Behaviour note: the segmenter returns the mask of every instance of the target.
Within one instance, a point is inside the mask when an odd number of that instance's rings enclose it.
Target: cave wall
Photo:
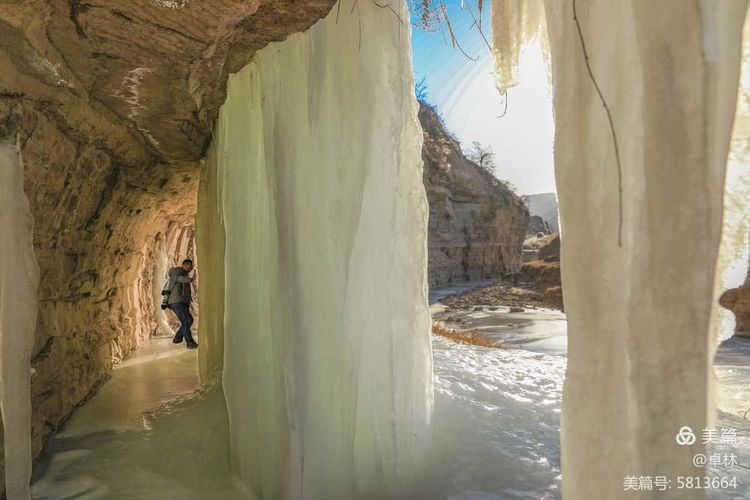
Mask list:
[[[45,439],[81,400],[106,378],[112,367],[156,330],[154,282],[163,278],[154,276],[154,248],[159,234],[166,241],[166,248],[178,246],[181,239],[192,239],[192,215],[195,211],[195,193],[198,177],[194,167],[179,168],[183,175],[176,176],[163,165],[139,170],[112,164],[111,158],[96,146],[78,142],[20,98],[0,100],[5,117],[16,116],[25,171],[25,187],[34,220],[34,251],[41,272],[38,292],[39,312],[33,346],[31,390],[32,404],[32,448],[36,454]]]
[[[11,138],[18,136],[24,165],[24,187],[35,223],[33,241],[41,277],[38,290],[39,312],[32,354],[32,450],[37,454],[46,438],[107,376],[113,366],[153,332],[165,332],[171,317],[158,314],[156,291],[160,266],[175,265],[192,252],[194,215],[202,161],[219,108],[224,99],[227,75],[245,65],[257,49],[308,27],[331,9],[331,0],[295,3],[252,1],[247,2],[198,0],[179,2],[106,0],[95,4],[57,0],[34,0],[26,2],[5,2],[0,15],[0,120]]]
[[[83,143],[20,97],[0,98],[0,122],[18,141],[18,150],[24,166],[24,188],[34,222],[33,251],[39,266],[38,319],[32,338],[31,377],[31,450],[35,454],[39,452],[45,438],[59,426],[67,415],[107,377],[110,369],[155,330],[153,246],[160,232],[170,245],[187,236],[192,240],[191,213],[196,211],[193,192],[197,179],[187,175],[170,179],[163,169],[135,171],[113,165],[107,153],[93,145]],[[189,235],[168,226],[169,219],[188,226]],[[180,201],[172,204],[169,198],[173,194]]]
[[[484,171],[464,156],[457,141],[446,132],[435,110],[424,104],[420,104],[419,117],[422,126],[424,143],[422,153],[424,163],[423,180],[430,208],[428,242],[428,277],[430,286],[443,286],[452,282],[496,277],[519,270],[522,259],[522,247],[528,224],[529,212],[520,197],[490,173]]]

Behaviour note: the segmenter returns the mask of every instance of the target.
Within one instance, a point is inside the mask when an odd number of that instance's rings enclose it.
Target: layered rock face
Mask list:
[[[539,233],[550,234],[552,231],[549,225],[541,216],[537,215],[531,215],[528,226],[527,235],[536,235]]]
[[[540,217],[549,227],[549,232],[559,232],[558,214],[557,197],[555,193],[541,193],[540,194],[526,195],[522,197],[527,206],[532,217]]]
[[[107,0],[94,4],[50,0],[5,3],[0,11],[0,126],[3,138],[18,139],[25,170],[24,187],[34,219],[34,250],[40,267],[39,312],[32,358],[32,449],[38,453],[44,440],[130,350],[157,331],[167,333],[166,317],[159,315],[157,289],[163,284],[163,269],[193,255],[193,223],[201,165],[219,106],[224,100],[227,75],[246,64],[258,48],[308,27],[331,9],[331,0],[295,3],[252,1],[247,2],[198,0],[138,2]]]
[[[25,190],[35,222],[33,235],[34,251],[40,270],[38,294],[39,311],[31,362],[32,432],[32,449],[38,453],[44,440],[76,405],[107,377],[110,369],[141,342],[157,330],[158,297],[155,291],[155,284],[162,285],[156,263],[162,259],[173,265],[179,254],[190,255],[193,237],[191,217],[195,210],[196,173],[177,166],[173,172],[164,164],[140,169],[125,167],[104,150],[77,137],[68,129],[63,129],[33,104],[19,98],[0,101],[0,112],[6,124],[20,139],[20,148],[25,170]]]
[[[551,262],[560,260],[560,238],[559,233],[557,233],[553,235],[552,234],[549,240],[543,245],[539,247],[538,252],[538,256],[540,260]]]
[[[750,272],[749,272],[742,286],[728,290],[722,294],[719,300],[720,305],[734,313],[736,322],[735,325],[735,336],[747,338],[750,338]]]
[[[439,286],[458,281],[495,277],[505,273],[517,271],[521,264],[521,249],[528,224],[528,210],[521,199],[491,174],[484,171],[464,157],[457,141],[448,135],[434,110],[421,103],[419,112],[424,138],[422,156],[424,163],[423,179],[430,207],[428,251],[429,261],[429,282],[431,286]]]
[[[560,237],[558,232],[543,238],[531,238],[524,243],[524,251],[529,260],[522,265],[519,273],[513,276],[514,282],[535,290],[542,294],[544,304],[549,307],[562,310],[563,308],[560,265]]]

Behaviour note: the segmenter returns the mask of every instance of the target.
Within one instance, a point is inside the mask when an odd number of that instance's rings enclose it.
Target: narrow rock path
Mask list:
[[[113,371],[112,376],[91,399],[78,409],[51,440],[35,464],[32,482],[32,497],[36,499],[94,498],[121,499],[182,498],[243,498],[234,488],[228,471],[226,415],[221,391],[214,389],[196,393],[200,386],[197,367],[197,351],[185,349],[184,344],[174,345],[169,338],[152,340],[135,351]]]

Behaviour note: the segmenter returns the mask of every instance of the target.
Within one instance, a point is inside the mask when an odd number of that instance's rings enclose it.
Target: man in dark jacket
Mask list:
[[[165,289],[167,305],[176,315],[180,321],[181,325],[173,340],[174,343],[180,343],[185,339],[188,350],[198,348],[198,345],[193,338],[191,332],[191,326],[193,323],[193,317],[190,312],[190,304],[192,300],[191,286],[192,278],[188,276],[193,269],[193,261],[189,259],[185,259],[182,263],[182,267],[175,267],[169,270],[169,280]]]

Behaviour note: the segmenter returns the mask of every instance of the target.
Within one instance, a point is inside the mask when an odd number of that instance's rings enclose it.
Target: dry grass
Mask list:
[[[534,260],[524,263],[521,268],[538,269],[540,270],[545,269],[560,269],[560,262],[549,262],[541,260]]]
[[[497,347],[497,345],[485,335],[478,331],[473,329],[457,329],[446,326],[445,323],[438,321],[433,322],[432,331],[434,334],[439,335],[457,342],[465,343],[485,347]]]

